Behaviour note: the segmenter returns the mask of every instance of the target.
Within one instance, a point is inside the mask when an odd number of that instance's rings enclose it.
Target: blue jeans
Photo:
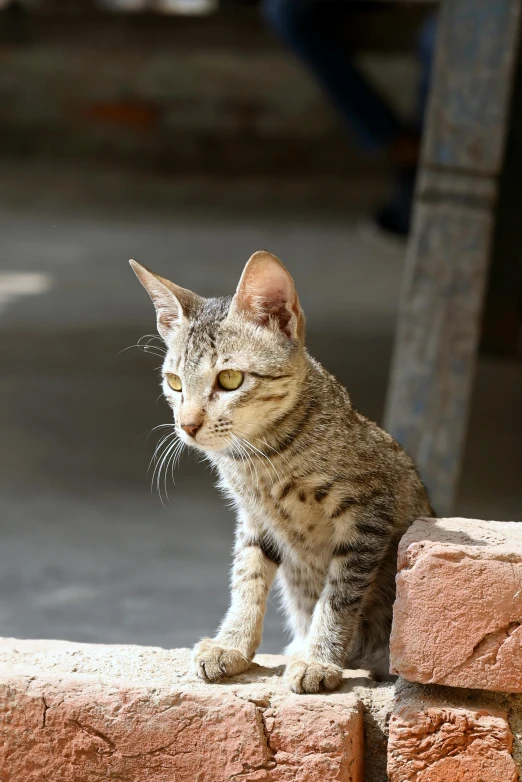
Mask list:
[[[401,121],[390,106],[353,63],[342,35],[342,25],[354,9],[361,10],[373,6],[366,1],[359,3],[348,0],[262,0],[262,7],[266,19],[284,41],[308,67],[322,85],[345,122],[356,134],[362,147],[369,151],[377,151],[390,145],[404,129]],[[435,13],[427,18],[420,32],[418,40],[418,52],[422,72],[419,93],[418,120],[419,131],[424,112],[428,91],[436,28],[436,17]]]

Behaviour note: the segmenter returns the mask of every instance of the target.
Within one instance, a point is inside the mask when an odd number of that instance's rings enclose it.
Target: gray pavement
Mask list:
[[[204,465],[185,456],[164,506],[150,488],[147,466],[159,437],[145,434],[170,416],[158,393],[158,360],[135,349],[119,352],[154,330],[153,307],[126,265],[132,256],[184,286],[208,295],[232,292],[249,253],[264,246],[284,259],[295,277],[307,316],[311,351],[346,384],[360,410],[377,420],[381,417],[403,261],[402,254],[374,247],[361,237],[356,224],[379,190],[376,183],[286,182],[182,182],[136,174],[4,165],[0,182],[0,542],[0,635],[9,636],[184,646],[213,631],[227,606],[227,587],[234,522]],[[514,520],[522,518],[522,366],[515,362],[479,361],[472,415],[457,513],[468,516]],[[262,649],[279,652],[285,636],[272,598]]]

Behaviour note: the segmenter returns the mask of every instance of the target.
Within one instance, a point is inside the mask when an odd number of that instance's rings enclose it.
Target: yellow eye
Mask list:
[[[169,385],[173,390],[180,392],[182,389],[182,383],[180,377],[175,374],[167,373],[166,378]]]
[[[221,387],[226,390],[234,390],[240,387],[244,379],[244,373],[237,370],[230,369],[221,371],[218,375],[218,382]]]

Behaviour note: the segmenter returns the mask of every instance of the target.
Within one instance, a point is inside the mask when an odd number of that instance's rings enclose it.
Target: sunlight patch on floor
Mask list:
[[[47,292],[51,289],[53,285],[51,276],[47,273],[35,272],[0,272],[0,314],[4,311],[8,304],[23,296],[42,294]]]

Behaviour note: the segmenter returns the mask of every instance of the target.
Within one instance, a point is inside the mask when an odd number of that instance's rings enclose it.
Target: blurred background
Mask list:
[[[169,410],[159,396],[159,358],[131,346],[156,329],[152,305],[126,263],[131,256],[179,284],[203,295],[232,294],[248,256],[256,249],[267,248],[283,260],[295,278],[308,321],[308,347],[348,388],[358,409],[376,421],[382,418],[409,225],[383,225],[404,193],[402,173],[413,174],[425,67],[418,39],[436,10],[429,4],[355,2],[342,32],[358,70],[383,99],[400,127],[399,144],[386,144],[347,122],[327,73],[320,79],[278,23],[276,3],[187,0],[77,0],[12,2],[1,0],[0,19],[0,635],[24,638],[55,638],[91,642],[186,646],[214,631],[227,606],[234,521],[205,466],[186,455],[160,499],[147,470],[159,437],[152,428],[169,420]],[[522,163],[522,105],[517,68],[505,167],[502,177],[489,292],[457,510],[462,516],[514,520],[522,518],[522,371],[519,335],[522,242],[518,228]],[[278,653],[284,637],[272,597],[262,649]]]

